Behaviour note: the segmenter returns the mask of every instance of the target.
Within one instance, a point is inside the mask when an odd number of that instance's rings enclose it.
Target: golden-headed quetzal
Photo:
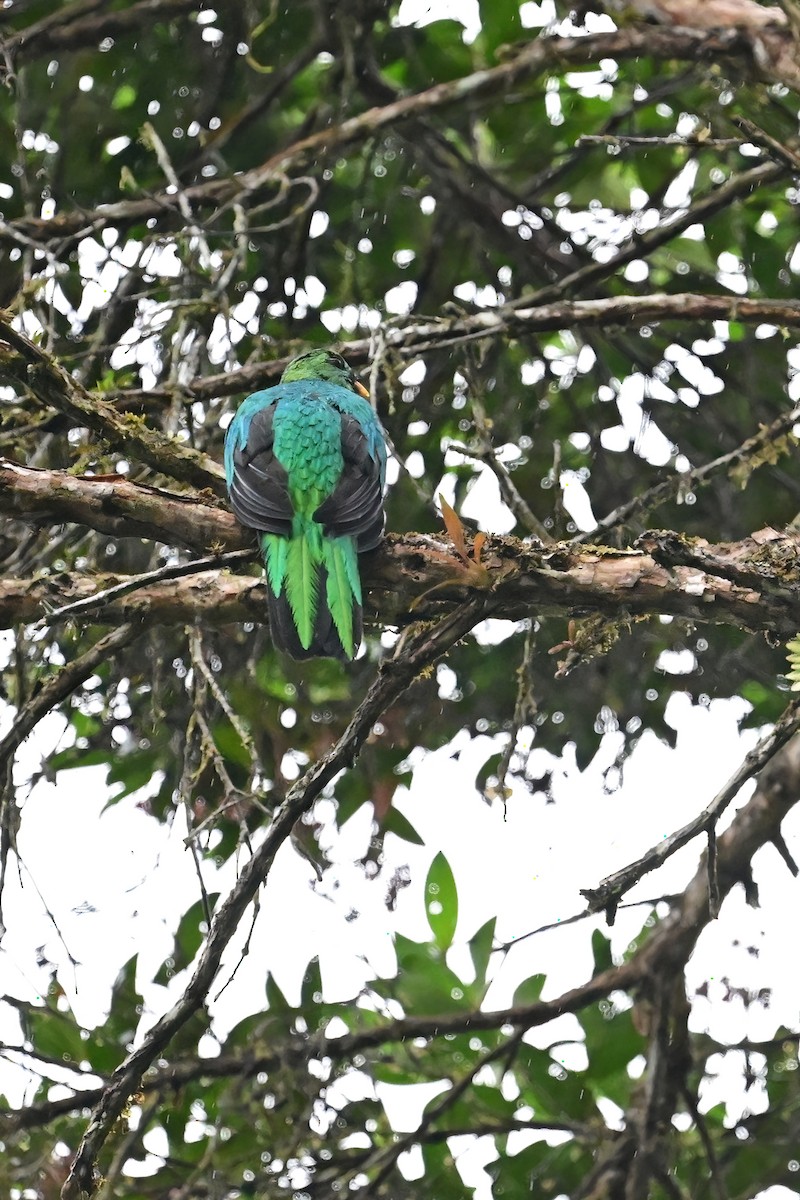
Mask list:
[[[316,656],[353,659],[362,638],[362,595],[357,556],[379,544],[384,526],[383,497],[387,452],[382,430],[364,388],[339,353],[313,349],[290,362],[277,385],[248,396],[237,410],[225,437],[225,470],[232,507],[241,524],[259,531],[266,569],[269,614],[273,643],[297,660]]]

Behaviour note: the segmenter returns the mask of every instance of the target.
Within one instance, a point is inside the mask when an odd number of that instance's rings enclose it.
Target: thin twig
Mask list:
[[[19,710],[10,730],[0,742],[0,770],[4,767],[16,750],[44,716],[64,700],[93,674],[97,668],[112,659],[123,648],[135,640],[143,631],[142,627],[127,623],[101,638],[82,655],[62,668],[56,675],[41,686]]]
[[[101,609],[109,601],[119,599],[151,584],[184,577],[219,567],[253,560],[257,555],[256,550],[240,550],[227,552],[182,564],[170,565],[131,577],[120,583],[82,599],[56,608],[32,627],[33,633],[67,617],[72,617]]]
[[[497,769],[496,776],[498,781],[497,790],[501,796],[505,816],[507,805],[507,800],[511,793],[506,781],[510,768],[511,760],[515,751],[520,729],[535,716],[537,708],[533,693],[532,667],[536,638],[535,624],[531,621],[525,634],[522,657],[516,672],[517,678],[517,691],[514,711],[506,745],[503,750]],[[488,786],[484,790],[484,797],[490,801],[495,798]]]
[[[508,951],[518,944],[541,934],[586,920],[597,915],[583,908],[580,912],[553,922],[549,922],[494,947],[494,951],[503,953]],[[653,909],[660,903],[674,904],[679,897],[679,893],[667,893],[658,897],[622,903],[618,906],[619,910],[624,910],[639,907],[645,907]]]
[[[773,160],[790,169],[795,173],[800,172],[800,156],[795,149],[788,146],[776,139],[746,117],[731,113],[730,120],[735,126],[745,132],[750,140],[761,149],[766,151]]]
[[[540,304],[566,294],[579,292],[611,276],[634,259],[644,258],[694,224],[705,224],[712,215],[729,206],[733,200],[750,195],[758,186],[776,181],[786,173],[786,166],[772,162],[766,162],[731,177],[697,201],[675,214],[672,219],[661,223],[654,229],[634,234],[621,244],[614,255],[601,262],[595,261],[574,271],[556,283],[540,289],[527,303]],[[525,301],[512,302],[512,307],[522,307]]]
[[[372,1159],[359,1164],[358,1174],[377,1168],[377,1174],[360,1188],[351,1188],[351,1192],[362,1197],[379,1195],[381,1186],[392,1172],[400,1156],[425,1134],[440,1116],[457,1103],[472,1084],[477,1074],[496,1060],[512,1053],[519,1045],[525,1032],[525,1028],[519,1028],[509,1038],[480,1055],[471,1068],[462,1075],[442,1097],[427,1108],[418,1128],[398,1138],[390,1145],[379,1150]]]
[[[616,134],[581,134],[575,143],[579,147],[586,145],[604,145],[623,148],[634,147],[691,147],[701,149],[710,147],[727,149],[740,147],[743,143],[741,138],[723,138],[703,137],[702,133],[685,137],[674,133],[664,136],[639,136]]]
[[[75,995],[79,992],[78,985],[77,968],[80,964],[78,959],[74,956],[67,943],[63,933],[32,872],[20,854],[18,848],[15,847],[15,852],[20,868],[25,871],[38,897],[47,918],[53,928],[58,939],[62,946],[72,970]]]
[[[254,774],[264,778],[264,769],[254,742],[250,734],[231,705],[227,697],[220,687],[215,675],[208,666],[202,646],[202,637],[197,627],[193,627],[190,636],[190,643],[193,665],[203,676],[212,694],[233,728],[250,757],[251,763],[251,779]],[[267,810],[260,806],[265,813]]]
[[[554,66],[583,65],[607,59],[621,60],[644,57],[716,62],[721,54],[749,57],[752,53],[751,41],[738,30],[712,31],[646,26],[630,26],[624,29],[575,38],[555,36],[533,40],[519,53],[498,64],[369,109],[334,126],[326,126],[272,155],[265,162],[231,179],[207,181],[185,188],[190,203],[219,207],[268,186],[285,173],[315,162],[318,169],[327,157],[340,153],[343,149],[394,126],[458,104],[480,101],[494,102],[509,89],[534,80]],[[75,237],[85,229],[125,223],[144,223],[150,216],[159,220],[173,216],[179,200],[166,190],[151,197],[119,201],[90,212],[60,213],[60,232]],[[47,240],[46,222],[27,219],[10,222],[15,228]],[[143,4],[105,16],[109,25],[126,20],[135,28],[137,12],[150,7]],[[15,54],[33,52],[33,43],[22,29],[8,40]],[[191,7],[191,0],[171,0],[171,5],[180,10]],[[94,46],[103,38],[99,31],[91,38]],[[49,36],[49,45],[59,42],[54,33]]]
[[[646,874],[662,865],[665,861],[700,833],[713,829],[721,816],[745,782],[761,771],[775,754],[800,728],[800,700],[794,700],[786,708],[774,726],[745,757],[740,765],[717,795],[696,817],[654,846],[637,860],[604,879],[596,888],[581,889],[581,893],[588,900],[587,913],[595,913],[605,909],[610,923],[621,896]]]
[[[381,328],[386,347],[401,364],[424,355],[486,339],[515,337],[570,328],[607,329],[614,326],[637,328],[643,324],[666,320],[684,323],[721,320],[751,324],[768,323],[794,329],[800,327],[800,302],[722,294],[684,293],[656,293],[639,296],[627,295],[578,300],[561,299],[540,303],[532,292],[506,304],[455,318],[422,319],[417,315],[402,319],[394,317]],[[276,383],[292,356],[291,347],[276,346],[274,356],[268,360],[259,359],[233,371],[227,371],[191,380],[186,389],[192,399],[202,400],[239,394]],[[162,384],[147,390],[125,388],[103,394],[124,406],[156,406],[170,399],[170,388]],[[342,345],[344,356],[355,366],[371,363],[376,338],[374,334],[367,338],[355,339]]]
[[[685,1081],[681,1092],[699,1135],[708,1163],[711,1182],[715,1192],[716,1200],[730,1200],[724,1181],[719,1161],[704,1116],[699,1110],[696,1098]]]
[[[476,355],[468,355],[469,363],[465,368],[469,392],[470,405],[480,458],[493,472],[498,482],[502,498],[523,530],[546,544],[551,544],[554,540],[543,524],[533,512],[516,487],[507,468],[497,455],[490,429],[490,422],[483,400],[480,386],[477,381],[478,372],[471,367]]]
[[[709,826],[707,833],[707,861],[709,904],[709,911],[712,919],[716,919],[719,914],[720,897],[719,890],[717,845],[716,830],[715,826]]]
[[[745,463],[763,451],[765,447],[787,434],[800,420],[800,403],[733,449],[704,465],[682,473],[676,472],[671,476],[615,508],[598,522],[592,530],[579,533],[570,540],[573,545],[596,540],[598,534],[621,525],[637,514],[649,512],[679,495],[705,485],[715,473],[736,463]]]
[[[142,633],[141,626],[126,624],[101,638],[85,653],[65,666],[22,704],[8,733],[0,742],[0,779],[4,781],[2,792],[2,828],[0,832],[0,935],[5,928],[2,915],[2,902],[8,853],[15,848],[16,827],[19,820],[19,811],[14,800],[11,785],[11,774],[16,750],[45,716],[65,700],[103,664]]]

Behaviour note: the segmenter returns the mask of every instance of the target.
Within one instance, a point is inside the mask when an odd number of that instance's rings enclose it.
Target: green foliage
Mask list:
[[[451,868],[444,855],[440,852],[435,857],[429,871],[425,886],[427,918],[435,941],[440,950],[446,951],[453,941],[458,919],[458,900],[455,880]]]
[[[717,204],[718,191],[795,137],[797,99],[786,85],[760,78],[767,46],[686,57],[668,27],[642,26],[649,51],[611,53],[590,31],[538,30],[537,5],[481,0],[474,38],[451,16],[401,26],[397,4],[71,4],[43,0],[6,6],[4,32],[8,90],[0,114],[0,306],[82,386],[123,414],[130,430],[154,430],[219,461],[224,427],[245,393],[276,381],[275,362],[337,338],[367,381],[402,466],[387,500],[389,530],[442,535],[432,498],[445,493],[466,523],[527,538],[532,532],[494,502],[487,437],[537,520],[557,540],[578,534],[560,475],[575,471],[599,521],[636,497],[640,507],[601,531],[609,547],[628,546],[652,524],[716,544],[792,522],[800,503],[800,466],[791,429],[751,451],[733,453],[797,402],[797,331],[731,306],[727,320],[669,315],[587,324],[557,313],[562,303],[658,294],[792,301],[798,289],[797,199],[788,168]],[[264,888],[260,919],[240,939],[176,1036],[163,1045],[100,1155],[108,1196],[325,1196],[371,1188],[383,1198],[465,1196],[464,1137],[485,1137],[498,1157],[487,1165],[495,1198],[612,1196],[608,1160],[626,1163],[647,1091],[640,1074],[667,1059],[656,1116],[659,1146],[648,1196],[748,1199],[772,1183],[795,1187],[799,1111],[796,1030],[782,1029],[758,1050],[732,1051],[689,1022],[683,1049],[673,1024],[648,1025],[655,991],[685,965],[606,997],[547,1008],[561,984],[541,970],[521,968],[480,872],[456,879],[449,843],[429,861],[424,823],[394,805],[426,755],[472,736],[487,740],[475,788],[543,808],[554,800],[553,772],[565,752],[586,770],[609,732],[619,743],[602,785],[611,793],[643,734],[675,744],[667,706],[680,693],[697,705],[743,696],[754,727],[775,720],[784,707],[782,649],[745,628],[614,610],[601,655],[556,678],[571,612],[532,591],[529,606],[489,636],[468,634],[448,653],[446,677],[424,672],[374,723],[354,768],[336,774],[293,837],[321,871],[317,900],[339,904],[341,827],[365,817],[362,893],[354,901],[392,910],[393,971],[359,960],[365,982],[343,997],[327,974],[330,958],[285,940],[299,974],[272,960],[230,1028],[220,1017],[263,933],[288,930],[299,897]],[[171,1007],[208,943],[208,913],[280,816],[294,780],[335,746],[375,677],[391,676],[378,586],[366,598],[367,652],[353,662],[292,663],[275,653],[264,625],[222,623],[210,610],[141,624],[142,636],[58,703],[65,731],[41,771],[65,788],[75,767],[102,766],[111,816],[138,807],[167,843],[187,836],[199,875],[220,871],[220,882],[168,922],[170,953],[153,964],[145,946],[123,966],[97,1027],[67,1002],[71,951],[30,948],[49,984],[31,1000],[25,975],[9,984],[7,1064],[29,1071],[22,1114],[0,1110],[0,1194],[56,1196],[98,1094],[159,1014]],[[98,505],[92,527],[51,506],[10,498],[0,546],[10,605],[41,594],[45,617],[66,586],[113,582],[190,558],[190,550]],[[12,463],[193,496],[188,484],[124,458],[114,439],[86,429],[14,363],[0,343],[1,453]],[[17,632],[2,697],[21,708],[96,642],[104,612]],[[721,1107],[699,1115],[694,1102],[716,1070],[711,1056],[736,1052],[743,1084],[764,1090],[765,1106],[733,1123]],[[654,909],[623,955],[595,928],[585,963],[593,979],[644,952],[662,927]],[[418,1084],[432,1085],[418,1131],[404,1140],[389,1118],[391,1087],[417,1112]],[[14,821],[27,815],[9,789],[2,799],[2,851],[14,876]],[[505,304],[502,335],[461,336],[460,324]],[[399,632],[417,619],[412,579],[397,616]],[[422,1178],[409,1181],[397,1157],[418,1147]],[[743,117],[762,129],[760,158],[735,122]],[[790,686],[800,684],[800,638],[788,643]],[[534,326],[518,315],[545,301],[556,314]],[[730,455],[701,485],[689,472]],[[710,206],[685,228],[682,214],[701,200]]]

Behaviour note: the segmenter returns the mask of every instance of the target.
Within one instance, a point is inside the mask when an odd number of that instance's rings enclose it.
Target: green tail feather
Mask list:
[[[319,589],[320,537],[314,530],[306,528],[302,533],[291,538],[288,545],[285,578],[285,589],[300,642],[304,649],[308,649],[312,643],[319,600]]]
[[[318,655],[351,659],[355,656],[361,636],[361,590],[355,541],[350,537],[326,538],[317,524],[298,515],[295,519],[292,538],[264,533],[262,540],[270,596],[269,602],[273,639],[278,648],[298,659]]]
[[[362,602],[360,581],[354,540],[350,537],[341,537],[333,539],[323,539],[323,549],[324,561],[327,572],[326,599],[338,634],[346,654],[351,659],[355,653],[353,620],[354,614],[354,601],[359,607]]]
[[[268,580],[272,593],[276,596],[280,595],[286,571],[286,560],[289,543],[288,539],[275,535],[263,534],[261,540]]]

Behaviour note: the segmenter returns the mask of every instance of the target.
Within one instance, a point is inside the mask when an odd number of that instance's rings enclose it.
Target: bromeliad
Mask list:
[[[237,411],[225,438],[225,469],[232,509],[241,523],[258,531],[265,561],[271,633],[275,646],[295,658],[328,657],[350,660],[356,655],[362,636],[362,594],[357,554],[375,548],[382,537],[386,450],[383,433],[365,390],[340,354],[314,349],[289,362],[278,385],[248,396]]]

